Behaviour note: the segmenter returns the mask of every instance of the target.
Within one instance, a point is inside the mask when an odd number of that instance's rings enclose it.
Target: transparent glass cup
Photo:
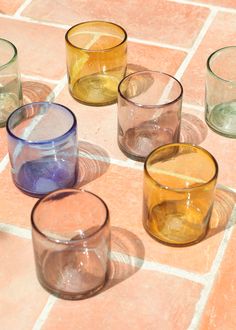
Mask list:
[[[217,50],[208,57],[207,64],[206,82],[205,101],[205,120],[209,127],[216,132],[227,137],[236,138],[236,46],[229,46]]]
[[[144,176],[143,225],[149,234],[161,242],[173,246],[183,246],[192,244],[200,241],[206,235],[214,201],[214,194],[218,172],[218,166],[216,161],[210,153],[202,148],[194,145],[181,143],[175,143],[162,146],[156,149],[147,157],[144,167]]]
[[[70,110],[62,105],[54,103],[42,102],[35,102],[21,107],[14,111],[9,117],[6,125],[8,136],[8,148],[11,165],[12,177],[15,184],[21,191],[34,197],[41,197],[46,194],[57,189],[72,187],[77,181],[78,170],[77,149],[77,123],[76,118]]]
[[[0,38],[0,55],[1,53],[0,61],[0,127],[5,126],[8,116],[17,108],[22,105],[22,90],[19,70],[18,65],[18,57],[16,48],[10,41]]]
[[[118,144],[122,152],[129,158],[139,161],[144,161],[147,155],[155,148],[164,144],[171,143],[179,141],[183,90],[182,86],[178,80],[168,74],[160,72],[147,70],[133,73],[125,77],[120,83],[118,89]]]
[[[81,103],[97,106],[108,105],[116,102],[117,98],[117,90],[119,82],[125,75],[127,63],[127,35],[125,30],[120,26],[110,22],[100,21],[90,21],[78,24],[69,29],[66,34],[67,71],[68,75],[69,90],[72,96]]]
[[[110,250],[110,225],[108,208],[102,199],[88,191],[69,189],[61,189],[47,195],[36,203],[31,213],[32,237],[36,268],[37,276],[40,283],[47,291],[63,299],[83,299],[95,294],[103,287],[107,279],[108,269],[108,258]]]

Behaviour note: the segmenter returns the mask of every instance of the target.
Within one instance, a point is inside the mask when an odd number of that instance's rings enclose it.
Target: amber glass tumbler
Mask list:
[[[116,102],[118,85],[125,75],[127,62],[127,35],[125,30],[120,26],[110,22],[100,21],[90,21],[77,24],[68,30],[65,37],[66,41],[67,63],[67,67],[69,86],[69,90],[73,97],[82,103],[97,106],[108,105]]]
[[[146,159],[144,169],[144,191],[143,214],[143,223],[145,228],[149,234],[158,240],[164,243],[175,246],[184,246],[199,242],[206,235],[214,201],[214,194],[218,172],[218,166],[216,161],[210,153],[202,148],[194,145],[181,143],[175,143],[162,146],[154,150]]]

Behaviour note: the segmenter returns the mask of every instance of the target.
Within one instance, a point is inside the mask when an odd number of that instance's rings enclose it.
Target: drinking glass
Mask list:
[[[77,161],[77,122],[75,116],[69,109],[62,105],[54,103],[42,102],[35,102],[23,106],[14,111],[9,117],[7,121],[8,144],[8,148],[12,171],[12,177],[16,186],[25,193],[35,197],[40,197],[50,192],[60,188],[68,188],[73,186],[77,181],[78,168]]]
[[[0,59],[0,127],[5,126],[7,119],[11,112],[17,108],[22,105],[22,90],[19,71],[18,68],[18,62],[17,49],[10,41],[0,38],[0,52],[1,56]]]
[[[40,283],[46,290],[61,298],[68,299],[79,299],[86,298],[94,294],[102,288],[106,281],[108,272],[108,257],[110,249],[110,226],[108,209],[103,200],[91,192],[73,189],[61,189],[47,195],[36,203],[31,213],[32,233],[32,237],[36,268],[37,276]]]
[[[116,102],[117,98],[117,88],[120,81],[125,76],[127,61],[127,35],[125,30],[120,26],[111,22],[99,21],[91,21],[78,24],[69,29],[66,34],[67,70],[68,74],[69,90],[71,94],[74,98],[82,103],[97,106],[108,105]]]
[[[143,223],[145,228],[149,234],[161,242],[175,246],[183,246],[192,244],[198,242],[206,235],[213,205],[215,188],[218,172],[218,166],[216,161],[210,153],[199,146],[182,143],[166,144],[156,149],[147,157],[144,167],[144,190],[143,213]]]
[[[152,71],[147,70],[133,73],[125,77],[120,83],[118,89],[118,144],[121,150],[127,157],[140,161],[144,161],[147,155],[155,148],[164,144],[171,143],[179,141],[183,88],[179,81],[170,75],[162,72]]]
[[[216,132],[227,137],[236,138],[236,46],[229,46],[217,50],[208,57],[207,64],[206,89],[205,114],[206,123],[210,126],[209,127]]]

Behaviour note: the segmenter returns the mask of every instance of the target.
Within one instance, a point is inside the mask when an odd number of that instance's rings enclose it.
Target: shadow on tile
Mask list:
[[[181,139],[180,137],[181,142],[197,144],[197,145],[201,143],[206,139],[208,131],[208,128],[206,124],[200,119],[198,117],[188,113],[182,113],[181,124]]]
[[[135,72],[148,70],[149,69],[143,66],[131,63],[128,63],[127,65],[126,76],[130,74]]]
[[[52,90],[48,85],[39,82],[31,81],[25,81],[23,82],[22,83],[23,96],[24,104],[25,104],[33,102],[46,101],[47,97],[51,94]],[[51,95],[50,99],[54,98]]]
[[[108,169],[110,165],[110,159],[109,155],[106,150],[99,146],[93,144],[86,141],[79,141],[79,175],[78,182],[76,186],[78,188],[90,182],[103,175]]]
[[[229,221],[231,215],[235,204],[236,202],[236,193],[226,190],[222,188],[217,188],[215,196],[215,198],[213,210],[209,225],[209,230],[207,235],[205,239],[207,239],[225,230],[226,227],[230,226]]]
[[[110,270],[109,279],[103,290],[105,291],[125,280],[130,277],[139,270],[143,263],[145,255],[145,249],[143,244],[139,237],[131,232],[123,228],[112,226],[111,229],[111,249],[112,251],[110,259]],[[138,258],[138,266],[135,262],[133,258]]]

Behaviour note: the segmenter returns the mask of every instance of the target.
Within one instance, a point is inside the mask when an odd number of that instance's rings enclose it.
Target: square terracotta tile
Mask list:
[[[3,14],[14,14],[19,7],[24,3],[24,0],[14,0],[10,1],[6,0],[0,0],[0,13]]]
[[[199,329],[203,330],[208,329],[208,330],[219,329],[225,330],[232,329],[232,330],[236,328],[236,322],[235,318],[236,304],[235,285],[236,277],[236,266],[234,262],[235,255],[236,237],[236,232],[234,228],[233,233],[231,238],[227,249],[225,253],[224,258],[215,279],[214,284],[205,309],[203,315],[201,323]],[[234,224],[236,219],[234,216]]]
[[[132,42],[128,42],[128,69],[127,74],[134,71],[141,71],[146,69],[160,71],[168,73],[174,75],[186,56],[186,53],[182,51],[154,46],[146,45],[138,43]]]
[[[166,43],[188,48],[191,47],[209,13],[209,9],[194,6],[176,3],[162,0],[156,1],[150,1],[148,5],[144,6],[142,0],[128,1],[124,0],[116,1],[108,0],[104,1],[102,7],[98,1],[93,0],[88,3],[80,2],[81,3],[67,1],[67,0],[56,2],[35,0],[24,10],[22,15],[36,19],[56,22],[73,25],[83,21],[94,20],[104,20],[113,21],[119,24],[125,28],[129,36],[141,39]]]
[[[62,78],[66,73],[65,50],[65,38],[64,40],[65,30],[49,26],[37,24],[4,18],[0,17],[0,23],[1,37],[11,41],[18,49],[20,72],[24,74],[39,76],[46,78],[58,80]]]
[[[0,304],[1,306],[0,311],[1,329],[32,329],[43,308],[47,301],[49,295],[41,288],[37,280],[35,270],[33,255],[32,243],[31,240],[22,239],[15,236],[0,232],[0,239],[1,249],[5,252],[0,254],[1,269],[0,276]]]
[[[65,329],[94,329],[101,330],[112,329],[116,330],[121,329],[173,329],[173,323],[176,329],[187,329],[193,315],[201,290],[201,285],[179,278],[156,272],[139,270],[128,278],[122,279],[122,274],[126,272],[124,264],[117,263],[116,267],[119,277],[115,274],[111,282],[111,285],[94,297],[84,300],[75,302],[63,301],[57,301],[42,328],[44,330],[55,328],[58,330]]]
[[[235,40],[236,36],[236,13],[225,13],[219,12],[216,16],[208,30],[205,36],[192,59],[183,77],[182,81],[184,89],[184,102],[200,105],[204,105],[205,85],[206,68],[206,64],[207,60],[211,53],[220,48],[227,46],[232,45],[232,40]]]
[[[10,164],[9,163],[4,171],[0,173],[0,184],[1,188],[0,193],[0,200],[5,202],[1,203],[0,214],[0,222],[2,222],[28,228],[31,226],[30,221],[30,217],[31,211],[33,207],[37,200],[37,199],[28,196],[24,194],[18,189],[17,189],[12,180]]]

